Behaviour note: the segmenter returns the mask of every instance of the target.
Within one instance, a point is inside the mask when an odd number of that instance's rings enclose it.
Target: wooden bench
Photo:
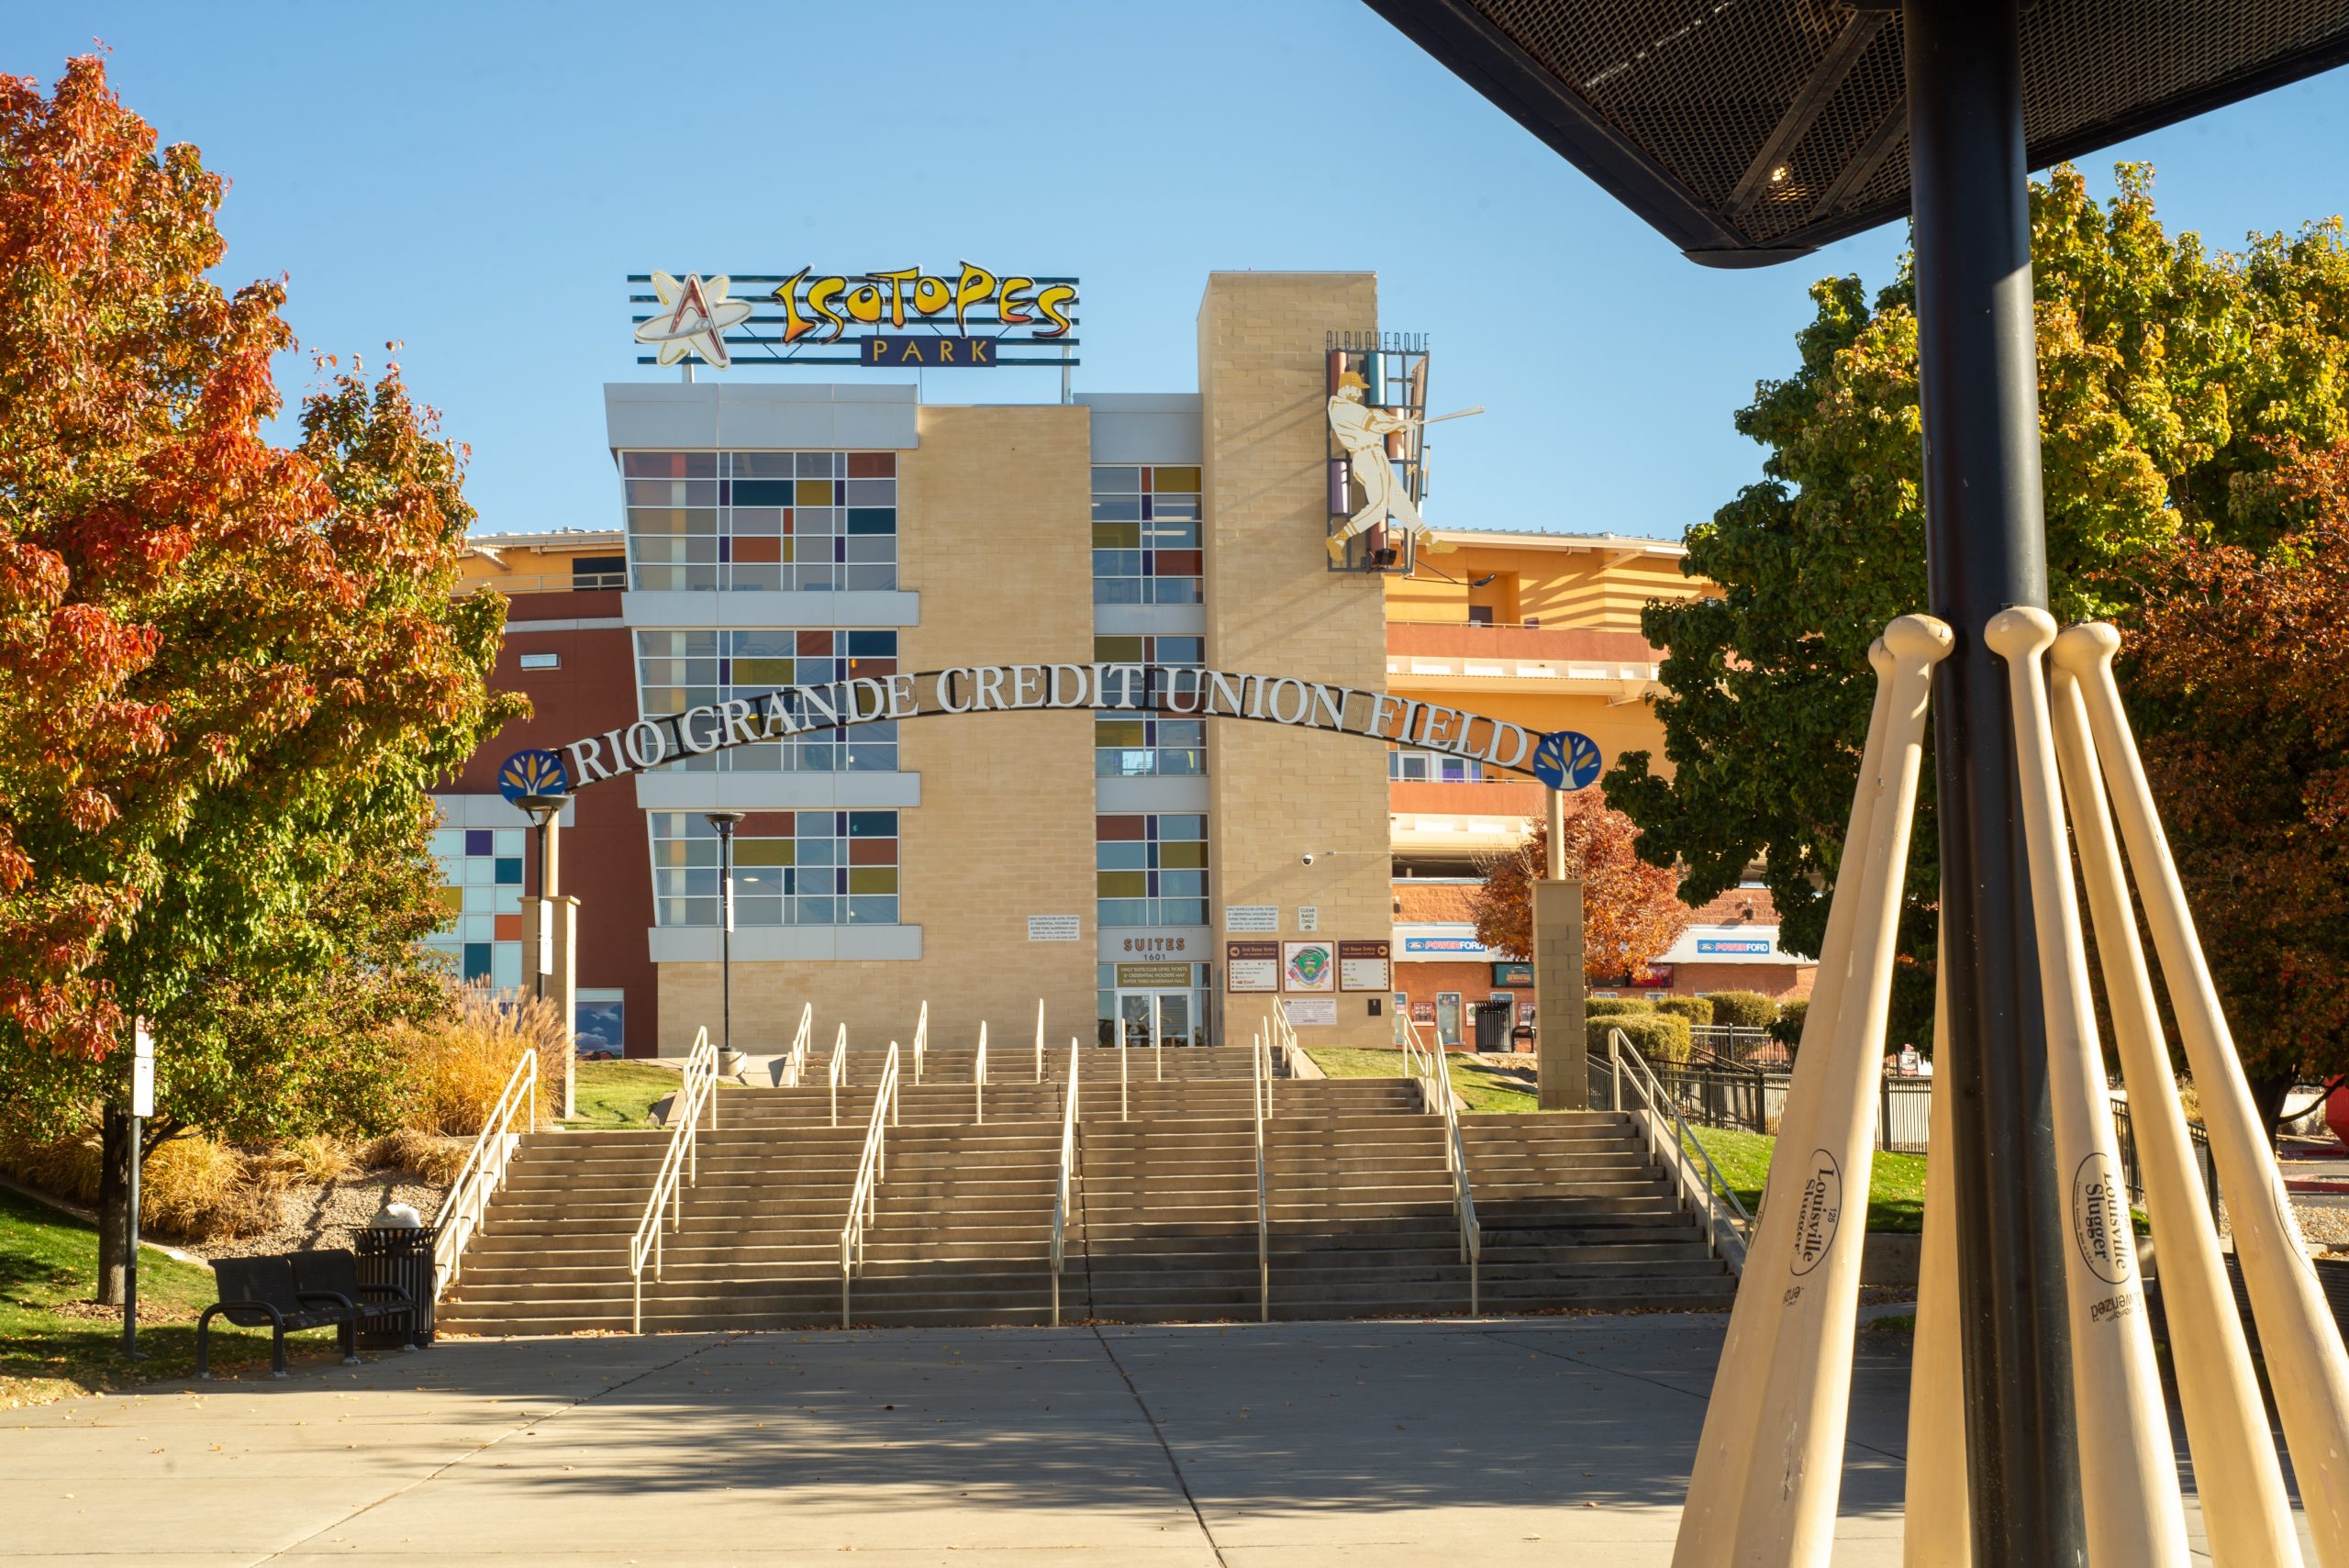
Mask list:
[[[345,1291],[305,1285],[296,1278],[295,1259],[320,1254],[294,1254],[216,1260],[213,1265],[220,1298],[199,1317],[195,1377],[208,1380],[208,1332],[213,1318],[217,1315],[242,1328],[269,1327],[273,1332],[273,1376],[288,1376],[284,1336],[289,1331],[336,1325],[345,1364],[357,1363],[356,1331],[364,1318],[356,1297]]]

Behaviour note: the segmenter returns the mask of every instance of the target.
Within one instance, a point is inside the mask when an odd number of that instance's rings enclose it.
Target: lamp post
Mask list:
[[[546,998],[552,964],[553,901],[559,890],[558,837],[553,830],[555,820],[567,802],[567,796],[526,793],[515,801],[530,817],[535,828],[538,867],[538,896],[540,903],[537,951],[532,960],[534,997]]]
[[[746,814],[738,810],[713,810],[703,814],[720,840],[721,1029],[720,1071],[730,1075],[741,1071],[742,1060],[730,1045],[730,938],[734,924],[734,905],[731,872],[731,843],[734,831]]]

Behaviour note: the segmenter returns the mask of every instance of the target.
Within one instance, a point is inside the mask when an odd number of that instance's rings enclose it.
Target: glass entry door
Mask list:
[[[1117,995],[1119,1040],[1127,1049],[1142,1050],[1157,1046],[1180,1047],[1194,1044],[1193,992],[1186,990],[1169,991],[1121,991]]]

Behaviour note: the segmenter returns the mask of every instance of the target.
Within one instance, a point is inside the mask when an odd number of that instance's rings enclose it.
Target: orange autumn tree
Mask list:
[[[393,371],[373,383],[345,372],[304,404],[298,446],[273,445],[262,428],[282,408],[271,360],[292,345],[276,282],[225,293],[206,278],[226,250],[215,219],[225,184],[188,145],[168,147],[112,93],[98,57],[74,59],[46,98],[30,79],[0,77],[0,1130],[37,1138],[102,1127],[101,1299],[118,1291],[129,1160],[127,1041],[133,1016],[152,1021],[161,1106],[149,1142],[199,1124],[233,1137],[303,1132],[320,1106],[277,1091],[361,1082],[366,1074],[334,1029],[271,1044],[262,1060],[231,1056],[225,999],[295,999],[336,976],[381,973],[431,892],[419,864],[431,783],[461,763],[514,706],[485,689],[504,619],[502,600],[451,596],[467,525],[460,451],[438,438]],[[297,1049],[320,1053],[306,1072],[287,1071]]]
[[[2124,645],[2119,680],[2137,728],[2146,771],[2254,1096],[2272,1128],[2297,1075],[2337,1081],[2349,1071],[2349,443],[2312,449],[2288,440],[2272,443],[2282,466],[2244,499],[2282,536],[2266,550],[2197,539],[2149,584]]]
[[[1640,861],[1634,848],[1640,832],[1630,817],[1593,795],[1564,818],[1564,875],[1583,884],[1586,978],[1591,984],[1625,984],[1669,949],[1690,922],[1691,911],[1678,899],[1678,873]],[[1548,874],[1548,824],[1538,822],[1520,846],[1492,861],[1472,899],[1478,941],[1517,959],[1531,956],[1531,884]]]

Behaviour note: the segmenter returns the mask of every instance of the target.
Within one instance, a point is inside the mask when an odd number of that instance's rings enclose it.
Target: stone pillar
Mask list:
[[[1578,881],[1542,880],[1532,885],[1532,954],[1536,993],[1539,1106],[1542,1110],[1589,1109],[1586,999],[1583,887]]]
[[[544,977],[543,995],[559,1018],[568,1047],[564,1052],[560,1115],[566,1119],[575,1115],[574,1084],[576,998],[576,954],[578,898],[565,894],[551,900],[552,928],[548,937],[552,966]],[[523,991],[538,995],[541,952],[540,921],[550,903],[532,895],[522,897],[524,963]]]

